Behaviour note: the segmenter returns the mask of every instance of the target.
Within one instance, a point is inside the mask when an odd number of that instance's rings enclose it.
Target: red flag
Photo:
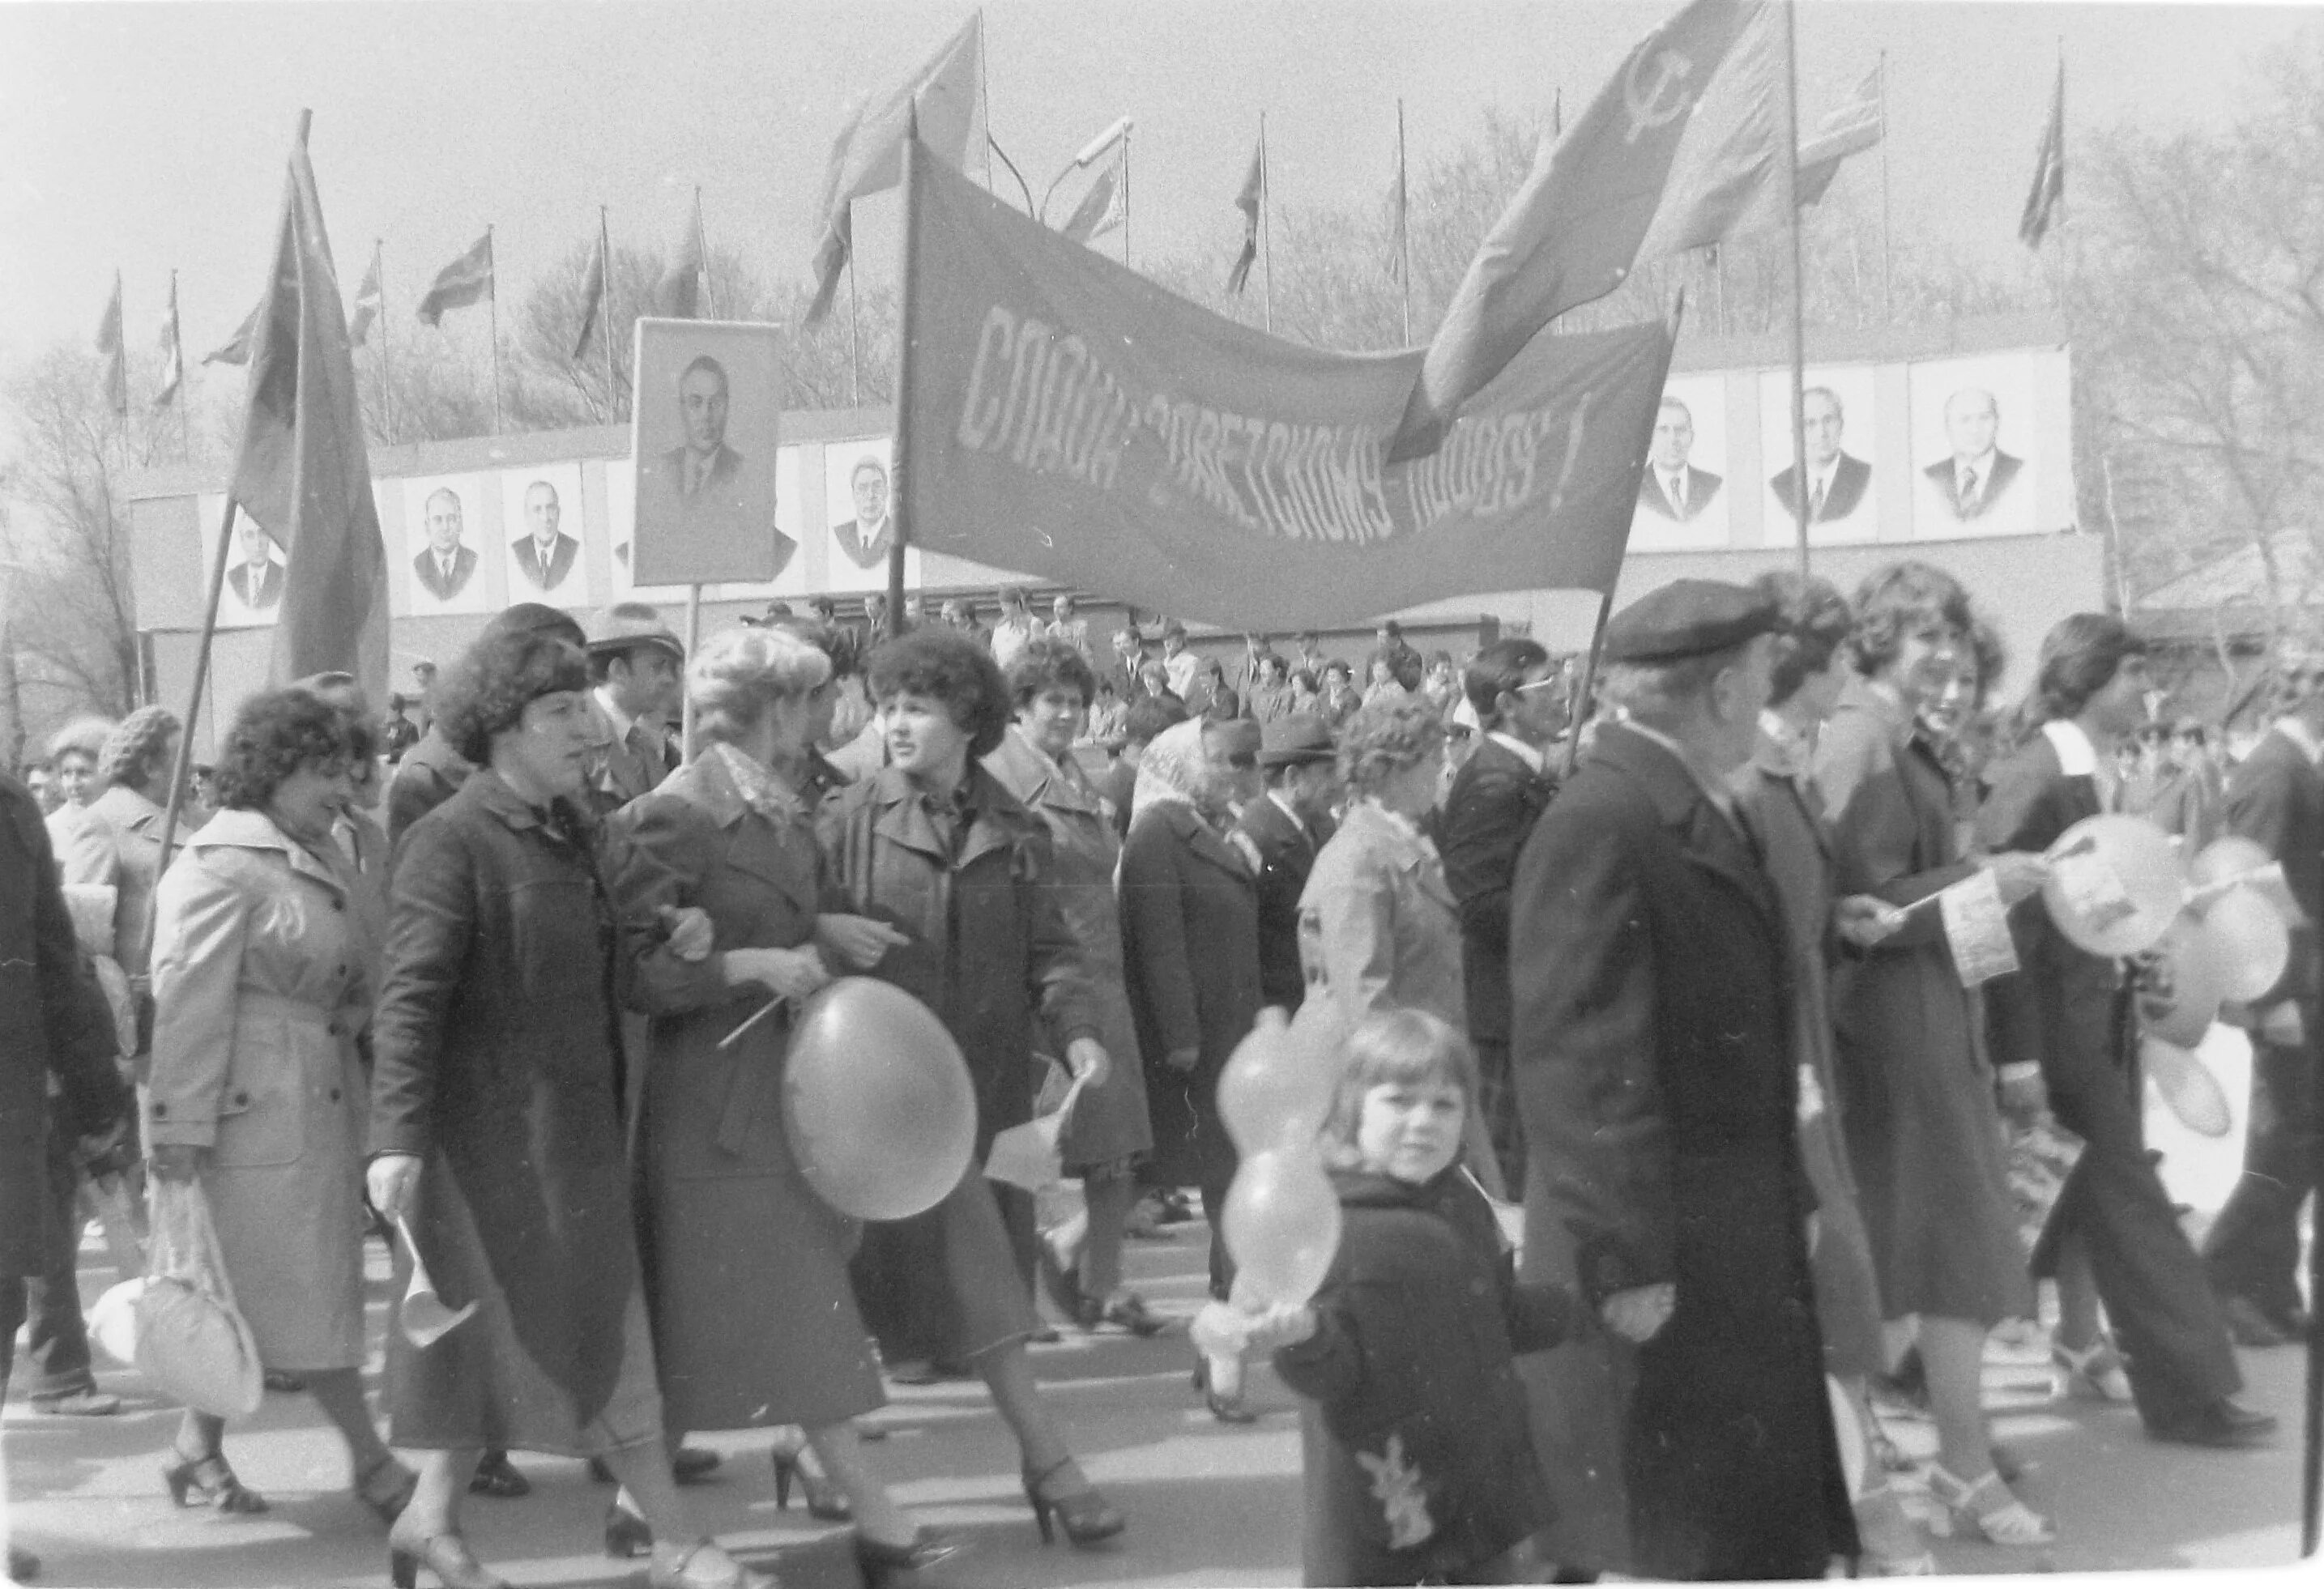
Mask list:
[[[2037,152],[2036,166],[2021,219],[2019,236],[2029,247],[2038,248],[2051,228],[2064,199],[2063,143],[2063,63],[2061,58],[2057,69],[2051,110]]]
[[[107,406],[115,416],[126,416],[127,401],[123,316],[123,285],[118,270],[95,342],[102,361],[100,381]]]
[[[428,326],[438,326],[444,313],[450,309],[468,307],[495,294],[493,231],[489,228],[472,246],[442,269],[418,307],[418,317]]]
[[[658,313],[666,317],[699,318],[702,289],[706,265],[699,195],[697,189],[688,225],[678,244],[676,255],[658,283],[656,296]]]
[[[1265,200],[1266,170],[1264,126],[1261,130],[1244,182],[1233,204],[1245,215],[1245,238],[1228,278],[1228,290],[1239,295],[1246,285],[1250,271],[1258,258],[1260,212]]]
[[[986,136],[984,109],[981,91],[982,51],[982,11],[978,11],[913,77],[877,105],[860,104],[851,114],[831,152],[819,216],[824,231],[813,262],[817,289],[803,318],[813,325],[827,314],[853,246],[848,208],[853,200],[898,185],[901,179],[903,138],[916,118],[919,140],[927,152],[960,170]]]
[[[1693,218],[1724,198],[1732,172],[1715,172],[1721,186],[1706,191],[1679,191],[1671,178],[1681,147],[1738,37],[1764,11],[1763,0],[1692,0],[1683,11],[1646,35],[1600,92],[1569,134],[1544,145],[1530,173],[1472,260],[1433,342],[1389,455],[1398,460],[1425,455],[1441,445],[1459,405],[1482,389],[1536,333],[1565,310],[1610,293],[1628,277],[1651,230],[1682,237],[1699,223]],[[1772,84],[1755,70],[1748,82],[1732,85],[1732,115],[1721,118],[1718,143],[1738,161],[1773,159]]]
[[[352,673],[374,703],[384,698],[388,667],[388,607],[385,556],[374,498],[346,324],[308,152],[302,141],[291,153],[271,280],[258,311],[252,346],[248,406],[231,490],[237,505],[288,551],[283,595],[273,639],[271,675],[279,683],[328,670]]]
[[[352,346],[364,346],[369,329],[383,310],[382,262],[380,245],[375,243],[374,258],[358,289],[348,328],[348,339]]]
[[[179,314],[175,271],[171,274],[168,308],[160,326],[160,349],[161,356],[161,372],[158,389],[152,401],[155,408],[163,407],[179,394],[183,380],[183,355]]]

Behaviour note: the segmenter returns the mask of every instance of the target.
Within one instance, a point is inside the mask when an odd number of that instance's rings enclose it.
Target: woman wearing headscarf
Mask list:
[[[634,1499],[656,1537],[649,1578],[653,1589],[735,1589],[767,1584],[693,1529],[671,1473],[645,1307],[626,1153],[618,982],[639,960],[639,939],[664,938],[649,954],[698,959],[711,947],[707,920],[684,912],[647,923],[618,916],[599,863],[598,836],[583,817],[589,746],[586,666],[579,648],[556,634],[504,630],[480,638],[446,683],[437,727],[474,772],[404,834],[392,880],[387,972],[375,1021],[370,1194],[383,1216],[407,1223],[445,1303],[478,1311],[426,1347],[391,1331],[388,1403],[396,1444],[427,1451],[417,1491],[389,1537],[396,1589],[410,1589],[421,1564],[451,1589],[495,1589],[503,1582],[476,1561],[458,1530],[458,1503],[484,1449],[505,1447],[601,1459]]]
[[[374,998],[376,945],[355,904],[356,883],[331,833],[349,790],[350,742],[338,711],[296,687],[253,695],[238,710],[216,767],[221,811],[192,838],[155,893],[154,1022],[148,1131],[152,1174],[164,1181],[198,1183],[208,1207],[230,1288],[268,1371],[297,1374],[346,1441],[357,1496],[385,1523],[396,1520],[415,1483],[373,1427],[364,1392],[363,1137],[367,1086],[356,1047]],[[265,1502],[239,1483],[219,1444],[224,1420],[189,1410],[162,1478],[180,1507],[194,1496],[225,1512],[264,1511]]]
[[[1097,1004],[1051,883],[1054,864],[1047,828],[979,764],[999,744],[1010,716],[1006,684],[990,652],[961,632],[931,627],[885,643],[871,658],[870,686],[885,726],[888,765],[831,798],[817,822],[821,845],[853,911],[893,925],[902,935],[872,971],[927,1005],[961,1047],[976,1093],[977,1132],[973,1160],[950,1194],[917,1219],[871,1226],[858,1277],[885,1278],[908,1306],[940,1301],[942,1343],[980,1373],[1020,1445],[1024,1493],[1046,1543],[1056,1522],[1075,1547],[1093,1546],[1121,1532],[1126,1522],[1081,1472],[1035,1382],[1025,1344],[1038,1327],[1030,1293],[1034,1217],[1029,1195],[988,1182],[981,1171],[995,1134],[1031,1117],[1030,1063],[1037,1025],[1053,1035],[1070,1070],[1102,1088],[1110,1067]]]
[[[1178,724],[1154,739],[1139,765],[1130,826],[1120,866],[1120,912],[1127,990],[1141,1054],[1149,1056],[1146,1090],[1156,1146],[1143,1179],[1159,1188],[1197,1185],[1212,1231],[1209,1262],[1210,1294],[1225,1300],[1232,1273],[1219,1225],[1238,1158],[1217,1112],[1216,1089],[1221,1070],[1254,1022],[1261,1004],[1257,879],[1228,838],[1231,773],[1213,752],[1224,727],[1197,720]],[[1212,1411],[1224,1421],[1250,1420],[1239,1400],[1210,1392]]]
[[[1120,1250],[1129,1212],[1138,1195],[1131,1165],[1153,1145],[1143,1070],[1124,986],[1120,926],[1113,886],[1120,848],[1096,792],[1072,748],[1093,696],[1096,678],[1082,652],[1065,638],[1029,643],[1009,675],[1017,720],[984,762],[985,768],[1048,825],[1052,846],[1051,886],[1071,935],[1079,944],[1102,1018],[1101,1038],[1113,1064],[1103,1085],[1084,1088],[1061,1126],[1059,1145],[1065,1174],[1081,1179],[1085,1214],[1042,1237],[1041,1271],[1057,1305],[1087,1331],[1108,1323],[1146,1336],[1163,1326],[1137,1294],[1121,1289]],[[1058,1041],[1051,1033],[1043,1052],[1056,1052]]]
[[[798,785],[834,683],[826,652],[785,628],[741,628],[713,636],[690,664],[687,684],[700,750],[689,764],[609,820],[622,914],[650,920],[665,908],[700,907],[715,932],[714,952],[696,962],[652,953],[641,962],[634,992],[653,1016],[638,1141],[645,1217],[643,1250],[666,1423],[674,1430],[772,1428],[778,1505],[799,1465],[798,1425],[842,1493],[825,1498],[818,1475],[807,1475],[811,1509],[855,1520],[857,1561],[870,1582],[942,1559],[953,1547],[920,1535],[866,1462],[853,1419],[885,1400],[846,1267],[858,1226],[820,1199],[799,1171],[783,1117],[788,1010],[757,1023],[731,1048],[724,1041],[773,994],[799,1001],[829,979],[819,944],[841,965],[872,962],[900,936],[881,924],[846,914]],[[609,1521],[608,1545],[627,1548],[639,1532],[623,1513]]]

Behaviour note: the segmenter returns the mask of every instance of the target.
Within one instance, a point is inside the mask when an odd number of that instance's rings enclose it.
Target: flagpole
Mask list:
[[[1271,296],[1272,280],[1271,216],[1268,201],[1269,179],[1268,175],[1266,129],[1266,113],[1262,109],[1259,118],[1259,136],[1261,249],[1263,266],[1263,314],[1266,330],[1272,332]]]
[[[177,271],[172,269],[171,287],[171,318],[172,344],[179,367],[178,382],[174,395],[180,418],[181,445],[181,463],[190,463],[190,424],[184,350],[177,290]]]
[[[496,248],[493,240],[493,227],[488,224],[486,235],[492,367],[493,418],[493,433],[499,434],[503,427],[500,355],[497,330],[497,271]]]
[[[606,206],[601,205],[601,299],[598,311],[599,327],[604,352],[607,389],[607,424],[620,424],[613,326],[613,287]]]
[[[1812,510],[1805,455],[1803,247],[1797,201],[1797,163],[1798,129],[1795,34],[1795,0],[1784,0],[1784,152],[1778,163],[1782,200],[1787,228],[1791,265],[1789,317],[1790,347],[1790,398],[1794,491],[1798,570],[1803,580],[1810,573],[1809,534]]]
[[[891,469],[893,536],[888,564],[888,603],[891,634],[901,636],[908,630],[905,597],[907,549],[917,530],[918,484],[911,464],[912,414],[917,360],[914,356],[916,256],[920,224],[915,188],[921,152],[918,135],[917,104],[911,106],[902,155],[902,271],[899,291]]]
[[[392,445],[395,439],[392,388],[392,363],[389,346],[389,317],[386,313],[383,267],[383,239],[374,238],[374,279],[379,282],[381,298],[380,310],[374,320],[379,335],[378,355],[381,384],[381,402],[383,438]]]
[[[1126,268],[1130,266],[1130,167],[1131,130],[1126,125],[1121,135],[1121,150],[1120,157],[1120,179],[1119,187],[1121,209],[1121,234],[1122,262]]]
[[[1878,92],[1880,127],[1881,237],[1881,274],[1884,321],[1893,326],[1895,319],[1892,282],[1890,176],[1886,56],[1885,48],[1878,55]]]
[[[1563,761],[1563,778],[1571,779],[1578,766],[1582,728],[1592,691],[1605,632],[1609,620],[1613,592],[1610,589],[1601,593],[1590,647],[1584,657],[1582,675],[1569,711],[1569,720]]]
[[[848,273],[851,374],[850,395],[851,407],[862,407],[860,357],[860,331],[857,309],[857,294],[853,248],[850,246],[846,265]]]
[[[978,98],[987,133],[984,153],[984,173],[986,188],[989,193],[992,188],[991,160],[994,149],[990,133],[990,109],[988,65],[989,51],[983,27],[983,8],[979,6],[975,14],[978,20]]]
[[[698,284],[703,305],[709,318],[716,318],[715,299],[712,287],[710,263],[701,204],[701,188],[696,184],[694,193],[694,217],[696,225],[697,253],[700,261]]]
[[[1397,182],[1398,271],[1401,299],[1403,344],[1408,348],[1413,343],[1410,307],[1409,216],[1404,100],[1399,96],[1397,105]]]

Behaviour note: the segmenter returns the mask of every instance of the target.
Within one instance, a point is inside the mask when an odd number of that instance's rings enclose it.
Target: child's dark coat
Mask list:
[[[1573,1326],[1574,1301],[1563,1289],[1517,1285],[1485,1198],[1454,1167],[1420,1187],[1359,1171],[1333,1175],[1345,1218],[1340,1250],[1314,1304],[1319,1328],[1310,1340],[1275,1353],[1277,1372],[1302,1397],[1305,1486],[1305,1570],[1308,1584],[1408,1584],[1474,1568],[1515,1546],[1546,1521],[1546,1504],[1512,1355],[1556,1346]]]

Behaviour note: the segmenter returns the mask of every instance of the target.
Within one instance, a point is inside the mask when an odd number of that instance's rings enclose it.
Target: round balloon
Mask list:
[[[2231,1128],[2232,1119],[2227,1099],[2218,1082],[2197,1054],[2150,1034],[2141,1038],[2140,1057],[2146,1076],[2174,1116],[2191,1132],[2211,1138],[2226,1136]]]
[[[2220,838],[2200,851],[2187,866],[2190,886],[2199,889],[2265,868],[2272,859],[2266,850],[2255,841],[2235,834]]]
[[[2068,940],[2089,953],[2112,958],[2141,954],[2160,941],[2185,903],[2185,884],[2171,838],[2152,823],[2128,815],[2101,814],[2073,824],[2046,852],[2051,870],[2042,892],[2050,914]]]
[[[972,1080],[957,1044],[936,1015],[912,995],[877,978],[853,976],[831,983],[809,998],[795,1022],[785,1065],[784,1125],[804,1179],[835,1210],[856,1218],[890,1220],[909,1217],[936,1206],[957,1185],[973,1155],[977,1106]]]
[[[2227,997],[2227,974],[2214,951],[2213,941],[2199,917],[2183,911],[2172,923],[2154,952],[2154,960],[2143,974],[2135,1000],[2144,1028],[2172,1043],[2190,1048],[2200,1043]]]
[[[1292,1024],[1280,1008],[1263,1009],[1253,1030],[1240,1042],[1221,1073],[1216,1095],[1222,1121],[1239,1151],[1247,1156],[1276,1144],[1313,1138],[1329,1109],[1337,1074],[1329,1053],[1312,1042],[1294,1041]]]
[[[1231,1184],[1222,1220],[1225,1238],[1237,1265],[1236,1291],[1263,1303],[1303,1304],[1312,1297],[1326,1274],[1341,1238],[1342,1217],[1338,1200],[1317,1153],[1310,1146],[1277,1146],[1243,1157]]]
[[[2246,1003],[2264,997],[2281,979],[2291,954],[2289,932],[2282,915],[2266,899],[2250,887],[2233,886],[2209,905],[2202,917],[2203,934],[2209,941],[2210,956],[2223,968],[2226,997]]]

